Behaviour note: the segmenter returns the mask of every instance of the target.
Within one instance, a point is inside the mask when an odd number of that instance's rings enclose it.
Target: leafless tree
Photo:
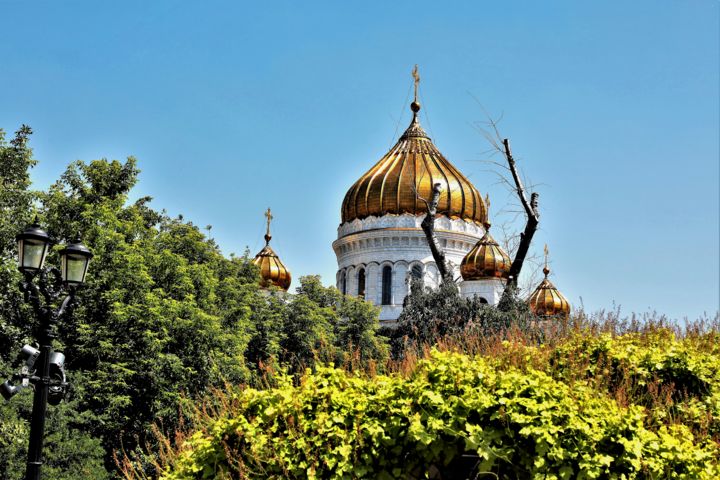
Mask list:
[[[452,281],[453,279],[451,266],[448,263],[435,231],[434,224],[436,216],[441,192],[442,192],[441,183],[434,183],[432,188],[430,201],[420,194],[418,187],[422,182],[426,174],[426,168],[421,167],[420,172],[415,178],[411,188],[416,198],[425,204],[426,210],[425,216],[421,223],[421,227],[426,237],[431,253],[439,271],[442,281]]]
[[[516,216],[523,214],[526,218],[525,230],[518,235],[512,231],[509,223],[499,224],[500,238],[506,251],[514,258],[511,266],[509,283],[513,288],[517,288],[520,274],[528,259],[534,267],[530,277],[537,277],[537,273],[540,269],[540,263],[536,258],[529,254],[529,248],[539,224],[538,193],[532,192],[528,201],[525,186],[518,172],[516,162],[510,150],[509,140],[502,139],[497,128],[497,122],[489,119],[488,124],[492,128],[492,133],[482,129],[481,130],[493,147],[493,151],[501,153],[508,164],[491,161],[490,163],[507,171],[511,174],[512,182],[504,175],[498,174],[500,181],[506,185],[519,200],[522,206],[522,210],[508,210]],[[426,213],[421,225],[434,259],[443,280],[452,280],[452,268],[449,266],[434,229],[434,222],[437,215],[437,209],[441,191],[441,183],[433,184],[432,196],[429,201],[419,194],[417,187],[426,175],[423,169],[412,188],[416,197],[425,204]],[[531,279],[531,284],[537,283]]]
[[[515,252],[509,274],[508,288],[505,289],[504,296],[517,289],[519,277],[525,263],[533,237],[538,228],[540,217],[538,206],[539,193],[531,192],[528,200],[525,186],[518,172],[517,165],[511,151],[509,140],[501,136],[498,127],[499,120],[493,120],[488,114],[488,120],[484,125],[490,128],[478,128],[492,146],[491,152],[502,154],[507,164],[491,161],[495,165],[510,172],[512,182],[504,175],[499,175],[500,180],[517,196],[526,219],[524,230],[519,235]]]
[[[514,257],[518,249],[520,241],[520,237],[517,225],[517,217],[524,212],[515,209],[511,204],[508,207],[501,209],[493,215],[493,237],[510,257]],[[529,292],[539,283],[542,277],[543,260],[543,256],[530,250],[524,261],[522,274],[517,281],[519,292]]]
[[[422,229],[425,234],[430,249],[443,281],[452,281],[452,271],[448,264],[443,250],[440,246],[434,227],[435,218],[437,214],[437,209],[441,192],[441,183],[434,183],[432,191],[432,196],[429,202],[426,199],[419,195],[415,187],[414,190],[417,198],[421,200],[426,206],[426,214],[421,224]]]
[[[538,193],[532,191],[528,200],[524,186],[518,172],[515,160],[512,155],[508,138],[503,139],[498,131],[497,124],[487,113],[489,130],[480,129],[495,151],[503,154],[508,166],[499,165],[509,170],[513,180],[512,185],[504,176],[500,176],[516,194],[523,208],[526,218],[525,230],[520,233],[514,258],[510,267],[508,286],[503,295],[503,301],[512,292],[516,291],[519,277],[528,254],[529,248],[539,223]],[[416,197],[426,205],[426,214],[421,224],[430,249],[443,281],[453,281],[452,270],[439,243],[434,227],[441,190],[441,183],[433,183],[430,201],[420,195],[418,187],[426,172],[422,172],[419,180],[416,176],[412,187]],[[418,89],[420,78],[417,64],[412,73],[414,81],[414,100],[411,107],[415,119],[420,108],[418,101]]]

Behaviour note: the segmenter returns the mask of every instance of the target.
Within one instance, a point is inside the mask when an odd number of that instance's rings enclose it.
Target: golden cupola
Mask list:
[[[499,245],[489,233],[490,226],[490,222],[485,222],[484,226],[486,231],[484,235],[466,255],[461,262],[460,270],[463,280],[468,281],[497,278],[507,279],[509,275],[511,264],[511,260],[507,254]],[[489,200],[486,195],[485,205],[489,208]]]
[[[438,207],[438,214],[483,224],[487,220],[486,209],[481,195],[468,179],[453,166],[438,150],[421,126],[418,117],[420,106],[417,97],[417,89],[419,78],[416,67],[413,73],[415,80],[415,98],[411,105],[413,115],[411,123],[394,146],[367,172],[347,191],[343,202],[341,212],[342,223],[371,216],[382,216],[388,214],[402,215],[400,214],[422,215],[426,214],[426,207],[422,199],[430,200],[434,183],[440,183],[442,191]]]
[[[545,249],[545,266],[543,270],[545,277],[528,299],[529,308],[535,314],[541,316],[562,316],[567,317],[570,313],[570,305],[568,301],[556,287],[552,283],[548,278],[550,272],[547,262],[548,250],[546,244]]]
[[[269,244],[272,237],[270,234],[270,223],[273,217],[269,208],[265,214],[267,221],[267,229],[264,237],[266,243],[262,250],[254,257],[253,263],[259,267],[260,273],[260,283],[263,288],[267,288],[271,286],[279,287],[285,291],[289,289],[291,282],[291,273],[281,261]]]

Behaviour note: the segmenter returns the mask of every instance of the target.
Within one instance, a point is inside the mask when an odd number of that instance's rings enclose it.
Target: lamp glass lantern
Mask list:
[[[40,227],[36,220],[32,225],[29,226],[15,237],[18,245],[18,267],[20,271],[34,273],[38,271],[42,268],[51,243],[51,237],[44,231]]]
[[[60,251],[61,265],[61,276],[66,285],[79,285],[84,283],[90,260],[93,256],[89,249],[78,240],[77,240]]]

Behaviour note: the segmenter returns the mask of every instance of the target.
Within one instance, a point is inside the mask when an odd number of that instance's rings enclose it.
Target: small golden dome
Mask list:
[[[509,257],[489,233],[490,224],[486,222],[485,226],[486,230],[485,234],[466,255],[462,260],[460,269],[463,280],[469,281],[492,278],[503,278],[507,280],[512,262]]]
[[[480,194],[470,181],[451,164],[438,150],[420,125],[417,112],[421,109],[416,97],[411,106],[414,115],[410,125],[390,151],[355,183],[347,192],[342,205],[341,216],[343,223],[371,216],[381,216],[387,214],[401,214],[424,215],[426,211],[426,206],[419,196],[429,201],[432,196],[432,191],[434,183],[440,183],[442,189],[437,212],[451,218],[458,218],[482,224],[486,221],[486,209]],[[419,78],[415,69],[416,83],[416,91]]]
[[[273,218],[269,207],[265,215],[267,218],[267,231],[265,237],[266,244],[260,252],[253,258],[253,263],[259,267],[261,280],[260,281],[261,287],[266,288],[270,286],[275,286],[287,291],[291,283],[291,273],[280,260],[276,253],[269,245],[271,239],[270,230],[270,222]]]
[[[545,249],[545,266],[543,270],[545,277],[528,299],[529,308],[535,314],[541,316],[562,316],[567,317],[570,313],[570,305],[568,301],[553,284],[549,281],[548,276],[550,272],[547,263],[548,250],[546,244]]]

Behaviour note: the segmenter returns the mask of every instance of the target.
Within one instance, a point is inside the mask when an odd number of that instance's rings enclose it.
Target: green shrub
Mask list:
[[[561,378],[573,371],[582,373],[585,378],[601,382],[616,397],[624,397],[651,409],[651,418],[658,424],[671,423],[683,423],[697,432],[720,436],[720,340],[716,332],[706,335],[714,341],[708,345],[692,337],[678,341],[671,330],[661,329],[637,333],[629,333],[621,336],[576,334],[554,351],[551,360]]]
[[[635,405],[622,406],[582,380],[567,384],[533,368],[500,367],[492,360],[455,353],[434,351],[405,375],[366,377],[327,367],[319,367],[315,373],[307,372],[295,387],[291,378],[284,375],[277,388],[261,391],[247,388],[230,394],[232,406],[187,439],[165,468],[163,479],[174,480],[213,478],[418,478],[432,471],[447,472],[463,453],[477,455],[476,472],[499,478],[655,478],[718,479],[718,446],[708,439],[696,438],[685,425],[663,425],[655,431],[645,426],[645,408]]]

